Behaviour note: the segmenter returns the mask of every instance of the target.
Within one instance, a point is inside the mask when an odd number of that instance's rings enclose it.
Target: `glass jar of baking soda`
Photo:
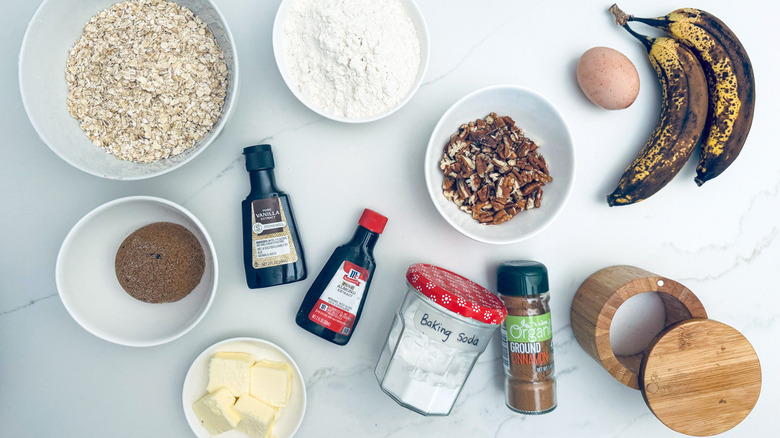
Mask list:
[[[397,312],[375,369],[375,373],[383,391],[404,407],[424,415],[448,415],[452,408],[476,360],[485,349],[492,335],[504,320],[507,312],[501,301],[485,288],[463,277],[442,268],[425,264],[415,264],[410,266],[406,274],[408,292]]]

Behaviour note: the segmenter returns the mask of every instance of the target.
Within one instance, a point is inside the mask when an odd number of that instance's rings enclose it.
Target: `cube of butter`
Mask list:
[[[260,360],[251,368],[250,395],[274,407],[283,407],[287,405],[291,391],[292,373],[291,367],[287,364],[273,361]]]
[[[248,394],[249,392],[250,370],[254,362],[254,357],[250,354],[246,353],[228,352],[216,352],[211,359],[209,369],[209,378],[207,386],[207,392],[213,392],[222,387],[226,388],[236,397]]]
[[[203,425],[211,434],[216,435],[235,428],[241,420],[239,413],[234,410],[233,405],[236,400],[229,390],[223,387],[212,393],[205,396],[193,404],[193,410]]]
[[[237,429],[245,433],[251,438],[264,438],[271,437],[271,432],[274,425],[276,414],[276,409],[258,400],[251,396],[246,395],[239,398],[235,405],[235,409],[242,417]]]

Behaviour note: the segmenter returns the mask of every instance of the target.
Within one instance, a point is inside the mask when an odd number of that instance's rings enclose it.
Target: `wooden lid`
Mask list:
[[[757,401],[761,387],[761,373],[759,360],[752,346],[740,332],[730,326],[708,319],[692,319],[672,325],[659,334],[651,345],[640,372],[641,390],[646,402],[657,418],[670,428],[678,432],[695,436],[707,436],[721,433],[734,427],[748,415]]]

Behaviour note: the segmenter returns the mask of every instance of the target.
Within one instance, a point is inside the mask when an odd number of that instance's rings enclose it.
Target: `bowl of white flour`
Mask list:
[[[374,121],[392,114],[408,102],[422,83],[429,61],[429,37],[423,15],[413,0],[283,0],[276,15],[273,31],[274,56],[283,79],[294,95],[306,106],[317,113],[333,120],[350,123],[360,123]]]

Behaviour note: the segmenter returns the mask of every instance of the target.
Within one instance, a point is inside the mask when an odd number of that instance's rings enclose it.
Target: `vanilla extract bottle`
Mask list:
[[[274,174],[274,162],[271,146],[266,144],[243,148],[251,187],[250,193],[242,203],[244,261],[247,285],[252,289],[269,287],[304,280],[307,274],[303,250],[289,197],[277,187]]]

